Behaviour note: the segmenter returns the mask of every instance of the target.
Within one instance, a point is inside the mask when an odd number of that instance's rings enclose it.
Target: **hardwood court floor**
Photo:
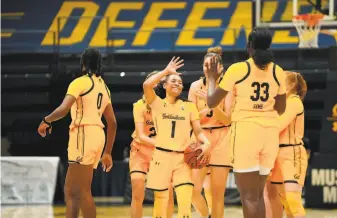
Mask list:
[[[1,205],[1,218],[65,218],[65,206],[32,206],[34,205],[26,206],[7,206]],[[112,218],[110,217],[119,218],[130,218],[129,212],[130,208],[129,206],[97,206],[97,218]],[[337,210],[317,210],[307,209],[307,218],[337,218]],[[225,218],[239,218],[243,217],[241,207],[227,207],[225,210]],[[152,207],[146,206],[144,209],[144,218],[151,218]],[[193,212],[193,217],[197,218],[199,217],[196,212]]]

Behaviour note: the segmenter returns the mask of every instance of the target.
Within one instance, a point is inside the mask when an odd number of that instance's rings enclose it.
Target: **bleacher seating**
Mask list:
[[[53,127],[53,134],[50,141],[43,140],[36,134],[36,128],[42,117],[60,104],[74,73],[79,70],[79,55],[65,55],[58,57],[53,54],[13,54],[2,57],[2,119],[1,123],[3,136],[8,136],[12,143],[11,152],[17,155],[55,155],[55,151],[59,155],[64,155],[67,147],[69,117],[65,120],[56,122]],[[183,69],[184,91],[183,95],[187,96],[190,83],[202,76],[202,64],[204,53],[196,52],[177,52],[175,53],[132,53],[111,54],[104,56],[103,66],[104,78],[112,93],[112,100],[118,123],[118,130],[114,153],[114,159],[122,159],[123,150],[131,141],[130,136],[134,128],[132,116],[132,103],[142,96],[142,83],[147,73],[156,70],[163,69],[173,56],[180,56],[186,61]],[[319,137],[321,126],[321,116],[324,105],[324,94],[326,77],[328,70],[328,49],[321,49],[313,51],[295,49],[297,50],[278,50],[274,52],[276,62],[286,70],[295,70],[302,73],[307,81],[309,90],[304,102],[306,110],[306,135],[311,139],[314,150],[318,150]],[[247,55],[245,51],[225,51],[223,57],[225,68],[234,62],[246,59]],[[30,154],[29,150],[34,151],[29,146],[41,146],[41,154]],[[123,77],[120,72],[126,73]]]

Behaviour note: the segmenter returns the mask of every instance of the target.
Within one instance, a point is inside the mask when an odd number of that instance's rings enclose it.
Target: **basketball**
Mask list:
[[[195,169],[200,169],[206,166],[209,163],[203,163],[203,164],[197,159],[198,157],[202,152],[201,147],[200,149],[201,143],[198,142],[194,142],[191,144],[185,149],[184,154],[184,159],[186,164],[190,166],[190,168]]]

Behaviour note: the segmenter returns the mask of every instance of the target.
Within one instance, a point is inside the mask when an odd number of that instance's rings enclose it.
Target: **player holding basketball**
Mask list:
[[[282,204],[289,218],[305,218],[305,211],[302,202],[301,194],[305,179],[308,162],[306,151],[303,145],[304,127],[304,111],[303,100],[307,91],[307,86],[305,81],[301,74],[294,72],[286,72],[287,107],[284,113],[279,119],[280,121],[280,142],[278,154],[270,179],[266,186],[268,191],[267,200],[271,204],[266,206],[266,211],[267,217],[276,218],[282,218]]]
[[[96,210],[91,191],[91,186],[94,168],[96,169],[100,159],[105,143],[104,125],[101,119],[102,113],[107,123],[107,140],[106,145],[102,159],[102,166],[104,171],[109,172],[113,165],[111,156],[112,148],[115,138],[117,125],[110,97],[110,92],[101,76],[101,62],[102,58],[100,52],[94,49],[86,49],[83,53],[81,59],[81,68],[82,76],[76,79],[70,84],[66,95],[61,105],[49,115],[45,117],[38,128],[38,132],[42,137],[46,136],[48,130],[51,134],[51,123],[65,117],[71,108],[71,114],[72,120],[69,131],[68,159],[69,165],[66,177],[65,186],[66,218],[77,218],[79,214],[80,207],[84,218],[96,218]]]
[[[206,64],[214,56],[220,64],[218,71],[223,72],[222,59],[222,50],[220,46],[209,48],[204,58],[203,68],[205,77],[198,80],[192,83],[189,92],[189,99],[196,104],[199,111],[200,121],[205,135],[211,142],[211,156],[209,164],[210,170],[210,182],[212,201],[212,217],[223,217],[224,207],[224,194],[226,186],[227,177],[230,169],[230,150],[229,141],[227,137],[228,130],[231,122],[230,117],[231,97],[229,94],[226,98],[226,104],[224,98],[218,106],[213,109],[207,108],[207,82],[208,78]],[[192,170],[192,175],[194,186],[193,197],[192,201],[193,205],[202,217],[208,217],[209,211],[204,198],[201,194],[202,188],[208,169],[206,168]],[[217,79],[217,84],[219,84],[221,77]]]
[[[143,84],[144,94],[147,103],[150,105],[157,135],[156,137],[155,148],[150,166],[147,183],[147,188],[155,190],[155,200],[153,217],[158,217],[165,218],[167,209],[168,189],[172,181],[174,186],[177,197],[178,209],[178,218],[191,218],[191,205],[193,188],[193,184],[191,178],[191,169],[184,161],[184,151],[190,142],[190,134],[191,126],[198,140],[204,144],[201,146],[202,152],[198,158],[205,164],[208,160],[210,143],[203,133],[200,124],[198,111],[194,103],[184,100],[179,97],[183,88],[182,80],[176,70],[183,66],[183,60],[174,57],[164,70],[147,79]],[[160,82],[164,77],[163,86],[166,92],[165,100],[158,97],[153,89],[154,86]]]
[[[231,146],[233,169],[243,208],[244,218],[250,218],[265,217],[265,210],[263,192],[267,177],[274,164],[278,150],[279,138],[279,125],[278,116],[284,112],[286,106],[285,81],[285,76],[283,70],[277,65],[272,62],[272,54],[269,49],[272,39],[270,32],[265,29],[254,29],[249,35],[247,47],[251,58],[244,62],[239,62],[234,64],[229,67],[218,87],[216,89],[216,82],[221,74],[219,71],[219,62],[214,56],[207,65],[208,83],[208,92],[207,103],[210,108],[216,107],[229,92],[235,90],[235,101],[232,113],[231,136],[230,140]]]
[[[150,106],[148,105],[143,96],[143,98],[137,101],[133,106],[133,114],[135,125],[135,130],[132,135],[133,139],[131,145],[129,166],[131,179],[132,191],[131,214],[131,218],[141,218],[143,209],[142,206],[144,198],[145,183],[146,177],[150,164],[155,144],[155,139],[156,133],[152,118],[152,114]],[[174,199],[172,186],[169,186],[169,196],[167,212],[167,217],[172,217],[173,213],[174,205]],[[151,73],[145,78],[147,79],[156,74],[158,71],[155,71]],[[155,94],[159,95],[158,93]],[[163,98],[162,96],[159,97]]]

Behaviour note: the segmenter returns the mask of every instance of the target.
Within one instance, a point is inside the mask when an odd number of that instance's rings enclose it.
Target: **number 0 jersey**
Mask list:
[[[193,102],[178,100],[173,104],[171,104],[164,99],[160,99],[157,95],[155,99],[150,106],[151,106],[153,119],[157,135],[156,138],[156,147],[177,151],[184,151],[190,142],[190,138],[191,122],[199,119],[199,114],[195,104]]]
[[[71,108],[71,115],[72,121],[70,125],[70,129],[80,126],[85,125],[96,125],[100,126],[104,129],[104,125],[101,119],[103,113],[107,105],[111,103],[110,92],[103,79],[94,75],[90,77],[88,75],[84,75],[72,81],[68,88],[67,95],[73,95],[76,99],[76,103],[73,104]]]
[[[134,122],[137,123],[143,123],[144,125],[144,129],[145,133],[148,137],[153,138],[156,136],[156,132],[154,127],[152,117],[152,113],[151,108],[147,105],[145,100],[144,99],[140,99],[135,103],[133,105],[133,114]],[[135,130],[132,135],[132,138],[136,141],[140,143],[142,143],[138,137],[137,138],[136,130]]]
[[[285,94],[286,90],[285,85],[285,75],[282,69],[277,65],[273,63],[270,63],[265,70],[259,69],[255,64],[252,58],[246,60],[248,61],[236,63],[230,66],[219,85],[221,89],[228,91],[234,90],[235,96],[235,100],[233,104],[232,121],[249,121],[256,122],[264,126],[280,126],[277,120],[278,114],[276,110],[274,110],[275,96]]]

